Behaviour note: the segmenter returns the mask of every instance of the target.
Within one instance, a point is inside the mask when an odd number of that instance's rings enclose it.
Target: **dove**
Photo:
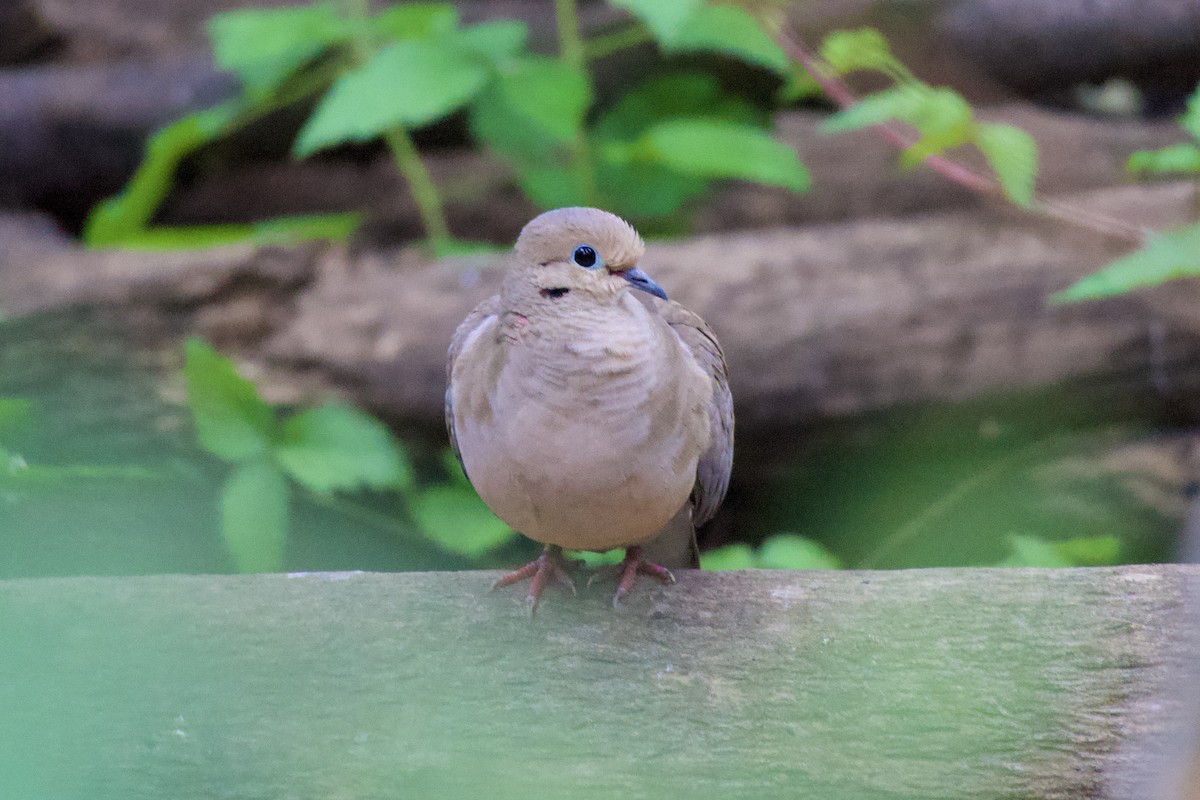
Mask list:
[[[626,550],[612,603],[616,608],[641,574],[674,584],[670,567],[699,567],[694,528],[711,519],[726,494],[733,457],[733,409],[724,357],[714,332],[700,317],[676,303],[639,267],[646,246],[632,226],[616,215],[596,208],[570,207],[545,212],[528,223],[520,232],[499,293],[481,302],[457,328],[449,348],[445,413],[451,445],[471,483],[491,511],[514,530],[546,546],[538,558],[495,582],[495,588],[531,579],[526,604],[535,612],[545,586],[558,583],[574,591],[562,550],[591,551]]]

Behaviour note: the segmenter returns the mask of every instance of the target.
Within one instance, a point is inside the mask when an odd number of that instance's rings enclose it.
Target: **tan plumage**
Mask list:
[[[458,327],[449,349],[446,418],[451,441],[473,485],[494,513],[516,530],[549,546],[543,558],[513,576],[534,578],[530,599],[535,603],[545,581],[562,577],[557,548],[599,551],[630,547],[618,600],[638,572],[668,577],[646,561],[645,554],[672,566],[697,566],[693,529],[713,516],[725,493],[732,461],[733,415],[724,359],[713,332],[695,313],[650,293],[659,290],[637,267],[645,248],[633,228],[614,215],[593,208],[567,208],[541,214],[523,229],[500,293],[482,302]],[[590,267],[588,254],[582,245],[598,256]]]

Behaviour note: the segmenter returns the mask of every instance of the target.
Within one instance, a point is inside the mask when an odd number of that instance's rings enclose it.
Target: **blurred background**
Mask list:
[[[629,217],[650,240],[646,271],[714,326],[727,351],[738,417],[736,468],[725,508],[700,536],[707,568],[890,568],[961,565],[1094,565],[1175,560],[1197,476],[1200,313],[1195,278],[1141,288],[1197,269],[1194,255],[1200,127],[1200,8],[1189,2],[1116,0],[1092,6],[1001,0],[724,4],[515,0],[426,4],[107,0],[12,0],[0,10],[0,577],[302,570],[428,570],[510,566],[537,550],[487,514],[447,454],[441,418],[444,352],[455,324],[496,286],[496,271],[522,224],[543,208],[572,203],[600,204]],[[898,88],[930,100],[848,117],[794,60],[798,53],[843,91],[875,97]],[[1112,263],[1125,270],[1078,302],[1054,303],[1051,296]],[[1147,256],[1145,231],[1175,231],[1182,262]],[[919,165],[928,154],[949,159],[981,182]],[[893,125],[901,146],[869,124]]]

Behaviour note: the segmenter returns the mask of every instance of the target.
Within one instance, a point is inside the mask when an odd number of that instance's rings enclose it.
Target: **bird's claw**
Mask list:
[[[674,584],[676,579],[669,569],[660,565],[644,560],[641,555],[641,547],[630,547],[626,552],[624,560],[618,565],[620,576],[617,588],[613,596],[612,604],[614,609],[618,608],[622,599],[635,583],[639,575],[645,575],[669,584]]]
[[[499,578],[492,585],[493,590],[514,584],[526,579],[532,579],[528,593],[524,601],[531,617],[535,614],[543,592],[547,585],[558,584],[570,590],[573,596],[577,594],[574,581],[567,572],[561,556],[561,548],[548,545],[538,558]]]

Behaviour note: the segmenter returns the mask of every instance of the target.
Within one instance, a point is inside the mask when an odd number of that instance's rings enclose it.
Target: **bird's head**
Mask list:
[[[517,265],[515,278],[527,284],[531,282],[540,297],[555,301],[574,295],[609,301],[631,287],[666,299],[666,293],[637,267],[646,247],[632,225],[615,215],[595,208],[569,207],[545,212],[532,220],[522,230],[515,246]]]

